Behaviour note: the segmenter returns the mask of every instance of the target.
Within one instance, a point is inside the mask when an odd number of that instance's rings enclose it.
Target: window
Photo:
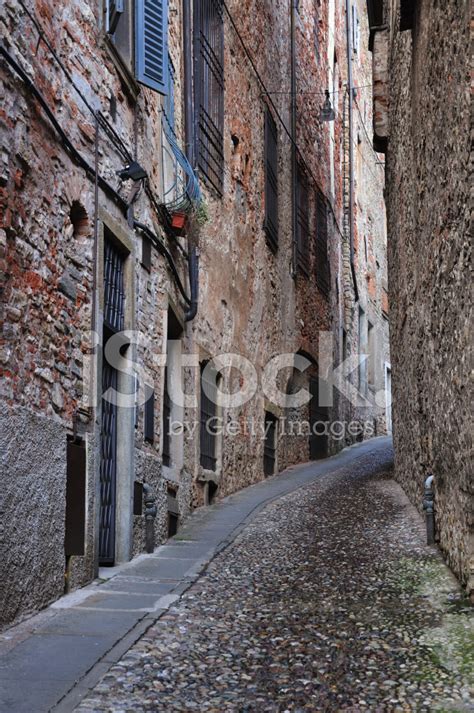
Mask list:
[[[273,250],[276,250],[278,245],[278,138],[277,127],[269,108],[267,106],[265,114],[265,216],[264,227],[268,243]]]
[[[133,45],[133,35],[132,33],[133,23],[132,0],[106,0],[105,9],[105,28],[120,56],[130,70],[132,67]]]
[[[264,475],[271,475],[275,472],[276,456],[276,447],[277,425],[277,417],[271,413],[266,411],[265,414],[265,429],[264,452]]]
[[[170,129],[174,132],[175,128],[175,113],[174,90],[175,72],[173,64],[170,57],[168,55],[168,68],[167,66],[168,76],[167,82],[168,92],[163,106],[164,116]]]
[[[297,168],[296,183],[296,199],[297,203],[296,208],[296,247],[297,269],[307,276],[309,275],[309,262],[308,247],[309,225],[308,190],[306,173],[302,166],[298,164]]]
[[[224,159],[223,146],[224,111],[224,33],[222,0],[194,0],[194,78],[196,125],[196,154],[198,166],[203,175],[217,192],[222,196]]]
[[[368,325],[368,377],[368,383],[369,387],[374,388],[375,386],[375,332],[374,325],[369,322]]]
[[[105,0],[105,25],[106,31],[128,69],[134,70],[136,79],[145,85],[163,94],[167,94],[168,80],[168,44],[167,40],[168,28],[168,0]]]
[[[215,372],[206,371],[207,361],[201,365],[201,390],[200,413],[200,465],[207,470],[216,471],[217,457],[216,419],[217,413]]]
[[[316,198],[316,247],[315,251],[316,263],[316,282],[318,286],[325,295],[328,295],[330,290],[330,269],[328,251],[328,236],[327,213],[327,206],[324,197],[320,191],[317,191]]]
[[[183,434],[181,430],[175,430],[172,425],[182,423],[184,416],[183,408],[180,402],[179,396],[182,392],[183,386],[182,361],[182,325],[171,306],[168,307],[167,324],[166,365],[164,371],[162,414],[162,465],[172,470],[166,476],[176,476],[183,464]]]
[[[352,5],[352,48],[355,53],[359,53],[360,47],[360,24],[357,7],[356,5]]]
[[[358,343],[358,356],[360,360],[358,372],[358,379],[359,391],[363,394],[365,394],[367,390],[366,367],[367,367],[366,360],[366,333],[367,327],[365,311],[359,307],[359,320]]]

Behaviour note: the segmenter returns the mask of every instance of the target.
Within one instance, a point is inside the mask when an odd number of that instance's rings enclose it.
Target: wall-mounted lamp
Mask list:
[[[141,166],[138,162],[134,161],[117,172],[117,175],[123,180],[130,180],[137,181],[143,179],[147,177],[147,173]]]
[[[332,106],[330,99],[330,94],[328,90],[325,91],[326,97],[320,113],[320,119],[322,122],[335,121],[335,112]]]

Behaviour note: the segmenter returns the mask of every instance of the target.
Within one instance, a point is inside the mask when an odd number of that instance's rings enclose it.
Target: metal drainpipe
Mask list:
[[[426,516],[427,544],[430,545],[434,544],[435,540],[434,506],[434,491],[433,486],[434,476],[430,474],[426,479],[424,485],[423,509],[425,510]]]
[[[145,507],[145,530],[146,552],[150,554],[154,552],[155,544],[155,531],[154,524],[157,513],[156,498],[150,485],[146,483],[143,483],[143,492]]]
[[[296,48],[295,15],[295,6],[296,0],[290,0],[291,11],[290,12],[290,67],[291,115],[291,153],[292,207],[292,276],[296,279],[297,271],[297,246],[296,242],[297,236],[297,165],[296,142],[296,58],[295,54]]]
[[[191,0],[183,0],[183,54],[184,76],[184,106],[185,150],[187,158],[191,166],[195,169],[195,143],[193,93],[193,64]],[[198,310],[199,270],[199,256],[197,248],[193,245],[188,248],[188,265],[191,303],[185,314],[185,322],[194,320]]]
[[[351,0],[346,0],[346,42],[347,56],[348,78],[348,110],[349,132],[349,227],[350,249],[350,263],[355,295],[355,303],[359,298],[354,257],[354,168],[353,145],[353,87],[352,64],[352,52],[351,9]]]

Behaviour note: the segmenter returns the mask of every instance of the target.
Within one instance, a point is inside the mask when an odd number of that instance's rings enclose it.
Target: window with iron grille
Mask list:
[[[201,364],[201,392],[200,415],[200,463],[202,467],[208,470],[215,471],[217,460],[217,447],[216,418],[217,414],[216,393],[216,387],[211,374],[205,371],[206,363]]]
[[[315,256],[316,262],[315,266],[316,282],[321,291],[328,296],[330,289],[330,269],[328,251],[328,229],[327,206],[325,199],[321,192],[317,190],[316,197],[316,235]]]
[[[194,89],[195,93],[196,153],[198,168],[216,191],[222,196],[224,163],[223,142],[224,114],[224,41],[223,4],[222,0],[194,0]]]
[[[309,274],[309,212],[308,189],[308,184],[306,172],[302,166],[298,163],[296,177],[296,251],[297,263],[297,269],[308,277]]]
[[[265,412],[265,429],[264,452],[264,474],[269,475],[273,474],[275,470],[276,454],[277,419],[276,416],[269,412]]]
[[[267,107],[265,113],[265,216],[264,227],[268,243],[273,250],[276,250],[278,245],[278,136],[277,127],[269,108]]]

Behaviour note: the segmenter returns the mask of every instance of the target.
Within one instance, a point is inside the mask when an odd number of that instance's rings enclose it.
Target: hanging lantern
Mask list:
[[[330,94],[328,90],[325,91],[326,97],[320,113],[320,119],[322,122],[335,121],[335,113],[330,100]]]

